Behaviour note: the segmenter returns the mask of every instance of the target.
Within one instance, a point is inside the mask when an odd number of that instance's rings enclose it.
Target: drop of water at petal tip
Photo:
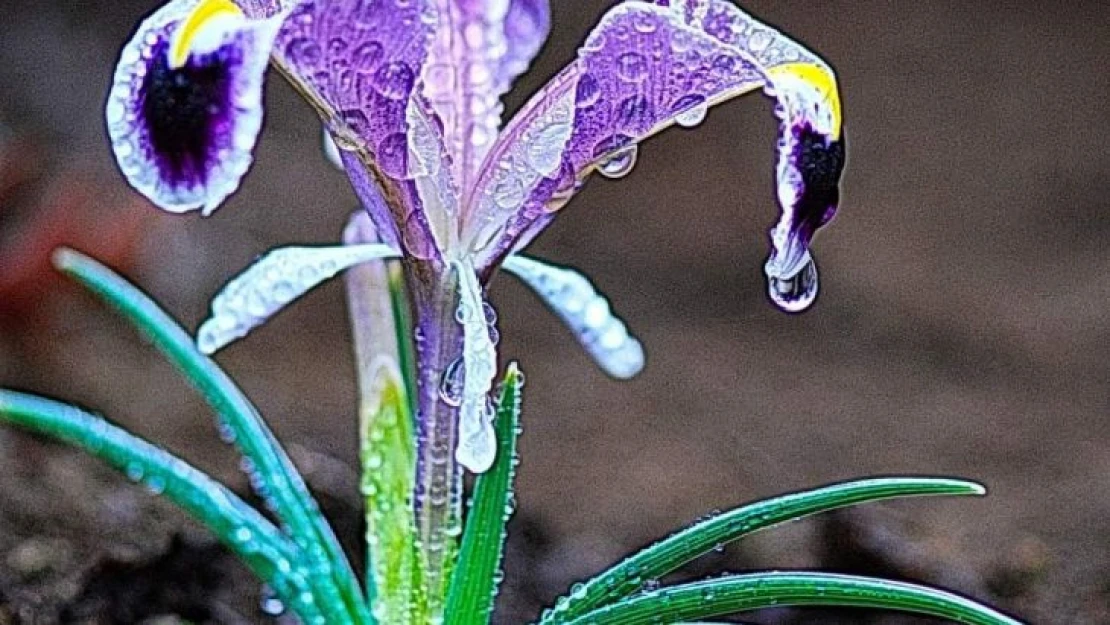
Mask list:
[[[800,313],[809,308],[815,300],[819,287],[818,271],[815,262],[811,258],[800,271],[790,278],[779,278],[768,276],[768,291],[771,299],[777,307],[786,312],[793,313]]]

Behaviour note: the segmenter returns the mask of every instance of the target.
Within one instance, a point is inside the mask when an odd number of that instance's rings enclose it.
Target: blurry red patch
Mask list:
[[[78,167],[48,174],[42,151],[29,141],[16,139],[0,143],[0,330],[27,330],[49,321],[51,307],[64,304],[64,295],[75,293],[75,287],[53,269],[50,258],[53,250],[63,245],[77,248],[119,269],[126,270],[133,266],[143,227],[154,214],[147,203],[136,195],[133,199],[111,200],[112,194],[97,186],[90,175]]]

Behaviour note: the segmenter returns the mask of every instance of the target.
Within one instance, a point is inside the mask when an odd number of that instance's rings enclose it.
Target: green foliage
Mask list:
[[[361,624],[374,622],[354,574],[334,535],[300,475],[256,409],[221,368],[197,349],[191,336],[142,292],[106,267],[75,251],[63,249],[56,253],[55,262],[59,269],[75,279],[112,306],[140,330],[187,378],[219,415],[221,423],[251,466],[252,482],[282,522],[296,550],[295,564],[304,567],[313,594],[299,603],[314,602],[328,624]]]
[[[1017,621],[958,595],[930,588],[901,582],[827,573],[807,572],[773,572],[730,576],[647,592],[565,622],[569,625],[646,625],[704,618],[763,608],[793,606],[824,606],[878,608],[934,616],[972,625],[1021,625]]]
[[[422,565],[418,553],[412,494],[415,483],[415,444],[413,420],[400,372],[390,361],[383,359],[379,363],[373,388],[364,391],[364,404],[361,408],[360,456],[362,468],[361,488],[366,504],[368,571],[374,582],[367,585],[377,593],[371,600],[375,616],[380,622],[399,625],[422,623],[427,620],[427,608],[423,585]]]
[[[220,416],[222,426],[250,463],[253,482],[283,525],[279,528],[218,482],[173,455],[88,412],[44,398],[0,389],[0,419],[78,446],[169,498],[210,529],[307,623],[421,625],[432,620],[414,515],[415,447],[411,368],[399,282],[388,281],[399,351],[360,366],[364,402],[360,409],[362,491],[366,501],[368,578],[365,598],[335,537],[298,472],[252,404],[216,364],[197,350],[191,337],[145,295],[110,270],[75,252],[63,250],[56,256],[57,265],[117,309],[182,371]],[[630,625],[694,620],[774,606],[838,606],[888,609],[940,617],[974,625],[1015,625],[1019,622],[956,594],[901,582],[816,572],[749,573],[654,589],[646,588],[698,556],[756,531],[821,512],[867,502],[915,496],[984,494],[981,485],[959,480],[928,478],[883,478],[849,482],[760,501],[708,518],[635,554],[590,581],[576,586],[542,617],[541,625]],[[449,576],[446,613],[447,625],[489,624],[499,581],[508,518],[511,514],[523,377],[512,364],[503,382],[496,418],[498,457],[491,470],[477,478],[457,561]]]
[[[902,497],[937,495],[980,495],[985,492],[980,485],[965,481],[933,478],[879,478],[844,483],[756,502],[701,521],[637,553],[592,580],[576,587],[570,596],[563,599],[542,619],[544,624],[567,622],[599,606],[608,604],[641,590],[646,582],[657,580],[697,557],[754,532],[811,515],[856,504]]]
[[[236,495],[207,475],[175,456],[96,416],[69,405],[22,393],[0,390],[0,419],[73,445],[125,473],[131,480],[144,483],[152,492],[163,494],[208,528],[256,574],[270,586],[284,603],[292,607],[310,622],[321,614],[315,602],[303,600],[312,596],[306,570],[293,564],[297,561],[297,547],[269,521]]]
[[[516,447],[519,430],[523,376],[514,363],[509,367],[502,386],[495,424],[498,446],[497,458],[490,470],[477,478],[464,533],[458,564],[452,577],[446,610],[446,622],[450,625],[485,625],[489,622],[502,573],[499,569],[507,536],[505,528],[514,506],[512,484],[518,461]]]

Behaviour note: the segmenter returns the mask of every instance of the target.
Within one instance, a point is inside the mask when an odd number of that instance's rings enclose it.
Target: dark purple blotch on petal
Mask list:
[[[230,135],[231,121],[229,115],[233,72],[242,62],[242,52],[234,45],[226,45],[208,54],[190,58],[181,68],[170,68],[167,51],[168,43],[164,42],[154,48],[150,66],[140,91],[141,109],[153,158],[162,176],[174,184],[206,184],[211,167],[217,162],[221,136]]]
[[[793,150],[791,158],[800,176],[800,192],[794,209],[794,228],[801,242],[807,245],[816,231],[830,221],[834,216],[840,201],[840,181],[845,163],[845,144],[843,139],[834,139],[816,130],[807,122],[801,122],[793,127]]]

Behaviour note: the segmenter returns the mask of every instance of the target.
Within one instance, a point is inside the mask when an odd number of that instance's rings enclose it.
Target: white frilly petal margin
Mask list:
[[[644,351],[640,341],[630,335],[623,321],[613,313],[606,298],[598,292],[585,276],[572,269],[555,266],[521,255],[510,255],[501,267],[519,279],[536,293],[552,311],[564,321],[579,342],[607,374],[617,379],[628,379],[635,376],[643,369],[645,361]]]
[[[215,210],[224,199],[234,192],[252,163],[252,152],[263,121],[262,95],[264,78],[273,44],[286,13],[255,20],[240,14],[206,11],[214,0],[171,0],[145,19],[121,51],[106,104],[105,116],[113,152],[128,183],[162,209],[176,213],[202,209],[206,216]],[[171,176],[165,167],[167,155],[155,149],[146,102],[149,95],[151,70],[164,62],[175,80],[187,78],[180,68],[200,59],[210,62],[227,51],[231,70],[224,101],[202,103],[207,110],[199,109],[194,101],[186,105],[194,107],[182,115],[219,116],[205,141],[206,156],[199,175]],[[160,104],[162,109],[157,116],[160,123],[176,123],[173,108],[181,103],[171,99]],[[188,24],[185,60],[172,58],[184,25]]]
[[[288,247],[276,249],[263,256],[243,272],[228,283],[212,300],[210,317],[202,323],[197,333],[198,348],[206,354],[212,354],[234,341],[244,336],[308,291],[344,270],[356,265],[372,261],[400,257],[399,251],[389,246],[378,244],[362,244],[315,247]]]

